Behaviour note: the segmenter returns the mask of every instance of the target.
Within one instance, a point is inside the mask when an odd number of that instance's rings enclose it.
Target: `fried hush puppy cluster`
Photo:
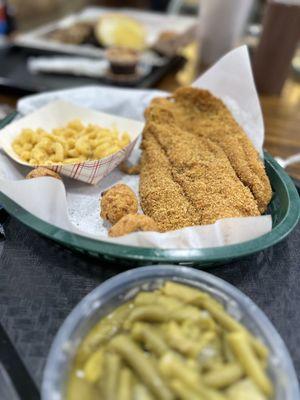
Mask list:
[[[101,201],[101,208],[100,217],[108,221],[113,225],[108,232],[111,237],[116,237],[139,231],[157,231],[158,229],[157,225],[152,218],[138,213],[138,199],[130,187],[124,184],[117,184],[102,194]],[[43,167],[37,167],[27,174],[26,179],[32,179],[42,177],[50,177],[61,180],[61,177],[53,170]]]
[[[61,180],[61,178],[59,174],[58,174],[54,171],[48,168],[42,167],[37,167],[29,172],[26,177],[26,179],[30,179],[42,177],[50,177]]]
[[[140,166],[139,162],[138,164],[129,165],[127,161],[123,161],[120,165],[119,168],[124,174],[133,175],[139,175],[140,173]]]
[[[124,184],[117,184],[102,194],[101,200],[101,210],[100,215],[103,219],[108,221],[113,225],[109,231],[109,235],[113,237],[122,236],[133,232],[142,231],[158,231],[157,225],[153,220],[153,219],[145,215],[137,214],[138,210],[138,200],[135,194],[131,189],[131,188]]]
[[[116,237],[135,232],[144,231],[158,231],[157,225],[152,218],[142,214],[127,214],[118,221],[115,225],[110,228],[109,233],[110,237]]]
[[[112,224],[114,224],[120,220],[124,216],[128,214],[136,214],[138,211],[138,201],[133,191],[127,185],[123,184],[117,184],[108,190],[103,192],[101,202],[101,211],[100,215],[103,219],[107,220]]]
[[[266,209],[272,194],[271,186],[258,153],[249,139],[222,101],[207,91],[194,88],[181,88],[176,91],[172,97],[154,99],[145,113],[146,125],[143,133],[140,184],[140,196],[142,208],[145,214],[153,218],[156,222],[160,231],[164,232],[190,226],[212,224],[221,218],[255,216],[262,214]]]

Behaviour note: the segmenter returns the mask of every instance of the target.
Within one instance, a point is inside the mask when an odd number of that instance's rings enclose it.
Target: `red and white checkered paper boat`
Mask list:
[[[13,151],[12,143],[24,128],[36,129],[41,128],[47,131],[67,125],[71,121],[78,118],[84,124],[96,124],[105,128],[116,128],[120,134],[126,132],[130,135],[131,141],[126,147],[116,153],[102,159],[73,164],[54,164],[46,167],[71,178],[91,184],[95,184],[99,182],[124,160],[129,156],[135,145],[144,125],[142,122],[92,110],[74,104],[59,100],[52,102],[33,113],[19,119],[2,129],[0,133],[0,146],[15,162],[26,166],[35,167],[25,162]]]

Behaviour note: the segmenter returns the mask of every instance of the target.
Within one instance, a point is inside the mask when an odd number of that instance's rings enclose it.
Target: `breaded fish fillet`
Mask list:
[[[144,212],[156,221],[161,231],[173,230],[188,226],[214,223],[218,219],[229,217],[256,216],[266,208],[271,196],[271,189],[261,161],[253,146],[224,105],[206,91],[191,88],[177,90],[172,98],[154,100],[146,111],[146,124],[143,134],[140,185],[141,204]],[[229,136],[232,130],[233,140]],[[224,119],[220,118],[223,111]],[[230,149],[231,144],[235,147]],[[264,194],[259,193],[263,190]]]
[[[158,225],[160,231],[165,231],[172,230],[183,227],[198,225],[202,222],[198,218],[197,211],[187,199],[181,186],[174,181],[172,174],[170,163],[163,150],[152,134],[148,131],[143,140],[143,152],[141,160],[140,191],[140,197],[143,210],[146,215],[151,216]]]
[[[185,131],[191,132],[197,136],[208,138],[217,145],[222,148],[241,182],[250,189],[257,203],[260,213],[264,212],[271,198],[272,193],[270,184],[262,162],[252,143],[238,124],[221,100],[215,97],[208,91],[189,87],[178,89],[171,98],[164,98],[154,99],[145,113],[147,121],[159,124],[173,124]]]

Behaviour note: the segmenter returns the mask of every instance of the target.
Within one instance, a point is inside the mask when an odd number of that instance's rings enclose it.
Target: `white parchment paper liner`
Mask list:
[[[215,247],[243,242],[261,236],[272,229],[271,216],[221,219],[212,225],[185,228],[180,230],[165,233],[139,232],[118,238],[109,238],[107,234],[108,225],[99,218],[99,198],[101,191],[120,181],[129,184],[137,193],[139,177],[125,175],[116,169],[98,185],[92,186],[66,179],[63,183],[51,178],[42,178],[28,181],[22,180],[27,170],[11,161],[5,154],[0,154],[0,170],[4,178],[0,180],[0,190],[18,204],[36,216],[56,226],[84,236],[116,243],[146,247],[186,249]],[[253,80],[247,48],[243,46],[230,52],[195,82],[194,86],[208,89],[226,103],[261,155],[264,136],[264,129],[262,115]],[[147,90],[124,90],[101,87],[87,87],[49,93],[29,97],[19,101],[18,110],[25,115],[55,99],[63,99],[77,104],[130,118],[142,120],[144,110],[152,98],[166,93]],[[129,159],[133,160],[139,157],[139,150],[135,149]]]

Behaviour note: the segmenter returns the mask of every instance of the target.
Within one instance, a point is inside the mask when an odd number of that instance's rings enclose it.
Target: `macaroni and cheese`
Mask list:
[[[23,129],[14,141],[12,145],[13,149],[22,160],[33,165],[50,165],[62,163],[79,163],[84,161],[101,159],[119,151],[130,143],[130,138],[129,134],[125,132],[120,135],[116,128],[104,128],[94,124],[85,125],[79,120],[73,120],[63,127],[53,129],[50,133],[40,128],[35,130],[31,129]]]

